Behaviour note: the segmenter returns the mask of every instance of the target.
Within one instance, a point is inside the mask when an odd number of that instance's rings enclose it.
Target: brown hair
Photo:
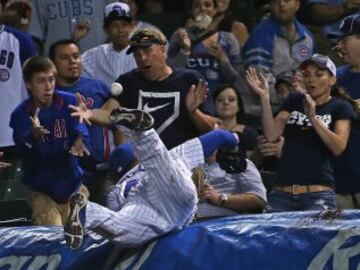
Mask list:
[[[54,64],[49,58],[42,56],[36,56],[31,58],[30,58],[24,63],[23,68],[23,73],[24,81],[26,82],[30,82],[32,78],[35,73],[43,72],[47,72],[53,70],[56,76],[56,68]]]

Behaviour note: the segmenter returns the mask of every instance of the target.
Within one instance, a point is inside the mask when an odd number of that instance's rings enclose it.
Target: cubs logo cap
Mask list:
[[[305,60],[300,64],[299,69],[302,70],[309,64],[314,64],[320,68],[329,70],[332,75],[335,76],[336,76],[336,67],[333,61],[327,56],[320,54],[315,54],[309,58]]]
[[[125,3],[120,2],[116,2],[114,3],[108,4],[104,9],[104,26],[106,26],[111,22],[117,20],[123,20],[129,22],[131,22],[133,18],[132,17],[130,13],[130,9],[128,5]]]
[[[163,33],[160,31],[154,28],[143,28],[145,29],[140,29],[138,30],[130,37],[129,42],[130,47],[127,51],[126,54],[130,54],[131,53],[137,48],[145,48],[151,46],[152,44],[165,45],[167,44],[167,40]]]

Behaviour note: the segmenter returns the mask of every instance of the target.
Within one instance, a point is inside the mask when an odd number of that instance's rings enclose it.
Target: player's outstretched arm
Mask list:
[[[109,120],[109,116],[112,110],[121,106],[119,104],[115,99],[110,98],[101,108],[92,110],[88,109],[80,93],[76,94],[79,103],[75,106],[70,104],[69,107],[72,111],[71,116],[79,118],[79,122],[82,123],[84,122],[89,125],[94,124],[102,126],[107,126],[111,125]]]

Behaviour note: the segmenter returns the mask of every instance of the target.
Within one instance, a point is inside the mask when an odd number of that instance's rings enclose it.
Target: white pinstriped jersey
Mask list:
[[[120,75],[125,73],[137,67],[133,54],[126,55],[127,47],[120,52],[115,51],[112,44],[103,44],[101,45],[86,51],[82,55],[83,73],[87,76],[104,81],[110,86]]]
[[[36,53],[35,48],[30,36],[26,33],[0,24],[0,116],[0,147],[14,145],[12,137],[12,130],[9,126],[10,116],[15,107],[19,104],[27,97],[27,92],[23,81],[22,68],[22,62]]]
[[[185,143],[170,152],[166,148],[161,141],[157,133],[153,129],[146,132],[131,132],[136,156],[145,170],[145,171],[138,170],[139,166],[127,174],[133,174],[133,178],[139,177],[140,183],[122,204],[117,212],[108,209],[94,203],[88,202],[86,209],[86,220],[85,227],[96,232],[114,242],[121,247],[129,247],[143,244],[156,237],[181,229],[189,223],[196,210],[197,200],[196,190],[191,178],[191,169],[197,165],[204,163],[203,150],[200,141],[196,138]],[[129,135],[129,130],[122,128],[122,132]]]

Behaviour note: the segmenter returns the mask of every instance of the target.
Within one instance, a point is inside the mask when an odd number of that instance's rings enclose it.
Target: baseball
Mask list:
[[[120,95],[123,91],[123,88],[121,84],[120,83],[116,83],[116,82],[112,84],[111,87],[111,94],[115,96],[116,96]]]

